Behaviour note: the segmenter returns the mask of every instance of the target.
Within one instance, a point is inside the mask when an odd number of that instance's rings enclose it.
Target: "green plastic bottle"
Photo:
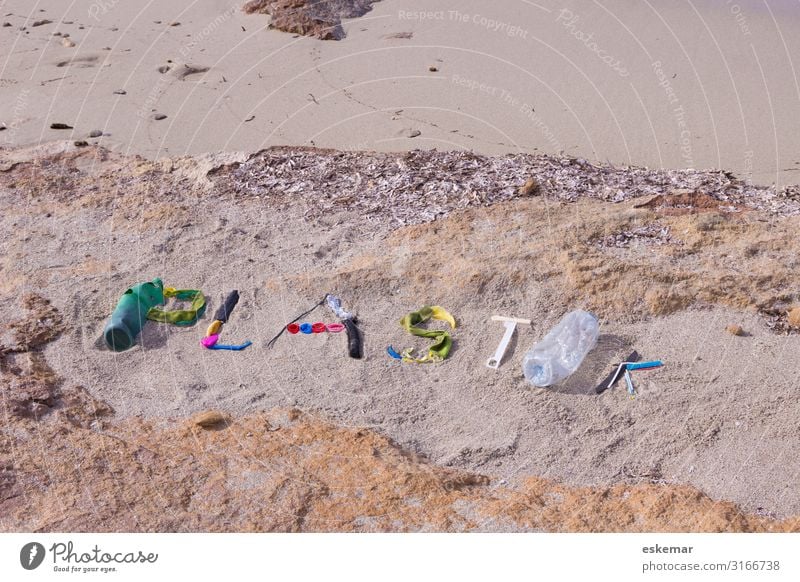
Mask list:
[[[164,304],[163,283],[158,277],[151,282],[145,282],[134,285],[125,292],[119,301],[104,331],[104,337],[107,344],[113,351],[123,351],[133,346],[146,321],[149,310],[156,306]]]

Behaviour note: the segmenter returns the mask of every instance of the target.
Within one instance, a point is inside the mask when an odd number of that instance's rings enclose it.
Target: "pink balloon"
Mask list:
[[[219,338],[219,334],[213,334],[215,335],[208,336],[201,339],[201,344],[206,348],[210,348],[216,344]]]

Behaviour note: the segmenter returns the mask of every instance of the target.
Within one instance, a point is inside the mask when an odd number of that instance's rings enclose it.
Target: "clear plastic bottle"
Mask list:
[[[523,360],[523,370],[525,378],[532,384],[539,387],[545,387],[558,383],[576,371],[589,351],[595,347],[599,333],[599,324],[597,318],[591,313],[578,310],[569,313],[539,342],[527,352]]]

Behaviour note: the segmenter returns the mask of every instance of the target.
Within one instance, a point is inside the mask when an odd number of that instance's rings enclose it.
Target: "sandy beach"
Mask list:
[[[760,184],[797,183],[800,124],[796,113],[800,90],[792,56],[800,53],[800,15],[791,2],[706,2],[672,5],[619,1],[604,4],[575,2],[489,3],[474,0],[439,2],[434,10],[427,2],[383,0],[362,17],[343,21],[344,39],[329,42],[268,29],[269,16],[241,12],[241,2],[217,0],[137,5],[111,0],[80,0],[63,9],[60,2],[5,1],[0,32],[0,93],[0,145],[28,145],[61,138],[87,139],[92,130],[104,133],[96,142],[114,150],[154,158],[222,151],[252,151],[272,145],[313,145],[340,149],[394,151],[413,148],[464,149],[486,154],[513,152],[565,153],[595,161],[669,168],[724,168]],[[50,130],[52,123],[65,123],[73,130]]]
[[[0,433],[0,528],[4,531],[607,531],[798,531],[800,510],[800,402],[796,397],[800,347],[796,225],[800,209],[800,92],[791,57],[800,53],[800,16],[790,3],[706,3],[656,7],[647,2],[567,3],[400,2],[383,0],[359,18],[343,19],[339,41],[270,29],[270,15],[243,13],[240,2],[208,0],[141,7],[113,1],[29,3],[4,1],[0,32],[0,317],[11,323],[0,337],[3,427]],[[169,286],[204,290],[209,313],[194,327],[147,324],[133,349],[115,354],[103,342],[103,327],[125,288],[158,276]],[[534,388],[522,377],[522,357],[567,311],[589,309],[600,319],[601,338],[575,375],[549,389]],[[399,326],[400,317],[425,305],[443,305],[457,320],[451,357],[440,363],[418,366],[391,359],[385,349],[427,346]],[[337,293],[360,320],[365,357],[349,359],[343,334],[284,335],[270,348],[268,340],[327,293]],[[232,288],[242,297],[224,333],[225,340],[254,342],[243,352],[206,351],[199,344],[212,313]],[[665,366],[635,373],[635,398],[622,382],[598,395],[597,384],[632,350]],[[520,328],[499,371],[485,367],[504,330],[491,315],[530,318],[533,324]],[[195,420],[210,410],[221,414],[212,431]],[[333,316],[322,307],[302,321],[329,321]],[[88,468],[83,474],[68,468],[77,457]],[[39,454],[50,440],[59,443],[48,456]],[[104,502],[92,509],[86,490]]]

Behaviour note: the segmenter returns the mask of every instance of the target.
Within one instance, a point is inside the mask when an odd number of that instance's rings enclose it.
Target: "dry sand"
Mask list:
[[[786,517],[800,512],[798,405],[796,381],[800,336],[777,334],[769,326],[774,306],[797,301],[795,218],[747,210],[638,208],[635,200],[612,203],[582,198],[573,203],[558,202],[546,193],[447,213],[432,222],[393,230],[389,217],[398,203],[378,198],[371,222],[343,204],[340,211],[312,220],[303,217],[313,210],[301,195],[236,193],[238,171],[275,162],[300,168],[308,151],[261,157],[204,175],[213,164],[188,160],[157,164],[66,144],[66,154],[45,155],[35,163],[21,162],[0,176],[11,195],[4,199],[1,248],[14,265],[3,272],[8,297],[34,290],[48,298],[69,319],[66,333],[43,351],[52,368],[70,385],[81,384],[124,417],[179,417],[213,407],[238,416],[291,405],[353,427],[370,428],[441,465],[469,470],[518,484],[530,474],[580,486],[648,482],[694,485],[714,499],[733,501],[747,512]],[[136,348],[118,355],[107,350],[99,336],[120,293],[131,283],[157,276],[177,287],[200,287],[210,296],[212,310],[230,288],[238,288],[243,298],[223,336],[226,341],[254,340],[255,345],[242,353],[210,352],[199,347],[204,325],[183,329],[148,324]],[[521,376],[521,355],[567,311],[581,306],[601,316],[603,337],[578,374],[551,390],[532,389]],[[397,324],[402,315],[426,303],[445,305],[459,321],[452,358],[436,366],[403,365],[385,355],[386,346],[418,345]],[[329,291],[337,292],[359,316],[366,341],[364,360],[347,359],[343,336],[283,336],[271,351],[264,345],[281,327]],[[620,385],[598,396],[592,392],[599,379],[633,347],[645,357],[666,361],[664,369],[634,374],[639,394],[631,400]],[[484,367],[502,332],[487,319],[495,313],[533,318],[533,327],[520,332],[510,356],[498,372]],[[621,246],[598,244],[614,232],[666,228],[674,237],[662,245],[637,239]],[[325,183],[298,169],[296,175],[312,199],[326,199]],[[374,157],[373,171],[380,176],[405,156]],[[747,335],[738,338],[724,330],[731,322],[743,326]],[[320,165],[334,164],[339,154],[320,152]],[[474,157],[476,168],[493,167],[497,160]],[[8,300],[2,316],[12,320],[17,308]],[[308,320],[332,319],[323,309]],[[439,157],[432,155],[424,167],[435,168]]]
[[[794,59],[800,52],[800,21],[795,2],[744,0],[738,2],[656,3],[627,0],[599,3],[446,1],[433,6],[421,0],[382,0],[364,17],[344,21],[342,41],[323,41],[268,29],[269,16],[243,14],[240,1],[222,0],[138,4],[113,0],[79,0],[74,2],[6,0],[0,18],[12,26],[0,28],[0,127],[0,144],[33,144],[62,138],[85,139],[95,129],[104,133],[94,141],[119,151],[143,154],[150,158],[232,150],[251,151],[270,145],[312,145],[342,149],[394,151],[412,148],[467,149],[489,154],[515,152],[565,153],[592,160],[660,167],[725,168],[761,184],[797,183],[800,145],[800,89]],[[65,47],[56,34],[68,34],[75,47]],[[51,123],[66,123],[74,130],[50,130]],[[33,27],[43,18],[53,23]]]

